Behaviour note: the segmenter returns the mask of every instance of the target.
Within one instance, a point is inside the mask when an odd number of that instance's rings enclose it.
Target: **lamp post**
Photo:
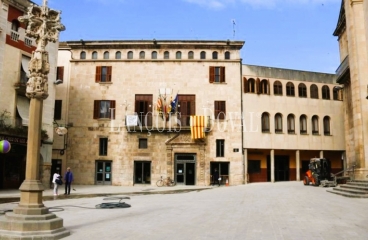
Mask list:
[[[49,41],[54,42],[58,41],[59,32],[65,30],[64,26],[60,21],[60,16],[61,12],[53,10],[47,7],[47,0],[43,0],[43,6],[31,5],[28,9],[26,15],[19,17],[18,21],[26,23],[26,35],[36,40],[37,48],[33,53],[28,67],[30,74],[26,90],[26,95],[30,100],[30,106],[27,149],[26,172],[24,181],[20,187],[20,201],[18,206],[14,208],[13,212],[9,212],[5,215],[5,219],[0,219],[0,239],[4,238],[9,239],[28,239],[32,238],[43,239],[57,239],[70,235],[69,231],[63,227],[63,220],[54,214],[49,212],[42,202],[42,193],[44,189],[39,176],[40,153],[41,133],[43,102],[48,96],[48,75],[50,68],[48,57],[48,53],[45,48]]]

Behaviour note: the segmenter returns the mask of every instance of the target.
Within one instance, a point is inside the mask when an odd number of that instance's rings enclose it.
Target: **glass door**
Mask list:
[[[110,161],[96,161],[96,185],[111,185],[112,174],[112,162]]]
[[[134,164],[134,183],[137,184],[150,184],[151,182],[151,162],[145,161],[135,161]]]

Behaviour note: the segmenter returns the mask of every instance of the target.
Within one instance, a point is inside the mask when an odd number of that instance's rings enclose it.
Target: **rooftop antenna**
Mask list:
[[[235,24],[235,19],[232,19],[233,31],[233,39],[235,39],[235,28],[236,22]]]

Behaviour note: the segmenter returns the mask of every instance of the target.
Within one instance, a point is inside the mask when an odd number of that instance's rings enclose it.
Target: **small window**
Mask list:
[[[305,115],[301,115],[300,118],[300,134],[307,134],[307,119]]]
[[[228,60],[230,59],[230,53],[231,52],[227,51],[225,53],[225,59]]]
[[[169,59],[170,57],[169,58],[169,53],[170,52],[166,51],[164,53],[164,59]]]
[[[322,99],[324,99],[329,100],[330,98],[330,90],[328,86],[326,85],[325,84],[322,88]]]
[[[56,80],[61,80],[62,83],[64,79],[64,67],[62,66],[58,66],[57,69]]]
[[[263,113],[261,118],[262,130],[263,133],[268,132],[270,132],[270,128],[269,125],[270,127],[269,114],[267,113]]]
[[[115,103],[116,105],[115,100],[95,100],[94,103],[94,115],[93,113],[94,119],[106,118],[109,119],[115,119],[116,112]]]
[[[224,144],[225,140],[221,139],[217,139],[216,142],[216,157],[224,157]]]
[[[215,50],[212,54],[212,59],[218,59],[218,52],[216,51]]]
[[[319,127],[318,116],[313,116],[312,119],[312,134],[317,135],[319,134]]]
[[[181,59],[182,57],[182,53],[179,51],[177,51],[176,54],[176,59]]]
[[[151,59],[157,59],[157,51],[153,51],[151,54]]]
[[[147,149],[148,147],[148,142],[147,138],[139,138],[139,144],[138,148],[141,149]]]
[[[304,83],[300,83],[298,86],[298,91],[299,97],[304,98],[308,97],[307,96],[307,89],[305,84]]]
[[[83,50],[80,54],[80,59],[86,59],[86,52],[84,51]]]
[[[131,51],[130,50],[127,54],[127,59],[133,59],[133,52]]]
[[[256,173],[261,173],[261,161],[259,160],[248,160],[248,172],[249,174]]]
[[[324,135],[328,135],[332,134],[330,132],[330,118],[329,116],[325,116],[323,120],[324,134]]]
[[[115,54],[115,59],[121,59],[121,52],[119,51],[118,50]]]
[[[62,100],[55,100],[54,116],[54,120],[61,120],[62,118]]]
[[[275,133],[281,133],[283,132],[282,123],[282,115],[279,113],[278,112],[275,116]]]
[[[99,141],[99,155],[102,156],[107,156],[108,142],[108,138],[100,138]]]
[[[95,50],[92,54],[92,59],[97,59],[98,56],[96,51]]]
[[[286,95],[289,96],[295,96],[295,91],[294,84],[292,82],[288,82],[286,85]]]
[[[193,51],[189,51],[188,54],[188,59],[194,59],[194,52]]]
[[[310,94],[311,98],[316,99],[318,99],[319,98],[318,93],[318,87],[314,84],[312,84],[310,88]]]
[[[109,59],[109,52],[107,51],[105,51],[103,57],[105,59]]]
[[[214,103],[214,107],[215,119],[219,120],[223,120],[226,119],[226,102],[224,101],[215,101]]]
[[[290,134],[295,134],[295,119],[293,114],[289,114],[287,118],[287,122],[288,132]]]
[[[139,54],[139,59],[145,59],[145,52],[143,51],[142,50]]]
[[[225,82],[225,67],[211,67],[209,68],[210,72],[210,80],[209,78],[210,83],[221,83]]]
[[[200,59],[206,59],[206,52],[202,51],[200,54]]]
[[[96,69],[95,82],[111,82],[112,74],[112,66],[96,66]]]
[[[282,89],[282,85],[280,81],[275,81],[274,84],[274,95],[283,95]]]

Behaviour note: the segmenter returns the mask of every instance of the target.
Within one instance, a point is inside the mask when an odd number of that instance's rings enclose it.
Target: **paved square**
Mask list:
[[[348,198],[326,192],[326,188],[309,186],[305,186],[300,182],[279,182],[277,183],[256,183],[240,186],[221,187],[205,190],[182,193],[166,194],[131,195],[131,199],[124,201],[131,204],[132,208],[116,209],[95,209],[95,205],[104,202],[101,197],[47,201],[43,203],[48,207],[61,207],[63,211],[51,210],[58,216],[64,219],[64,227],[71,231],[71,235],[63,239],[210,239],[309,239],[350,239],[368,239],[368,199],[362,199]],[[15,207],[15,204],[0,204],[0,209]],[[103,190],[103,186],[98,189]]]

